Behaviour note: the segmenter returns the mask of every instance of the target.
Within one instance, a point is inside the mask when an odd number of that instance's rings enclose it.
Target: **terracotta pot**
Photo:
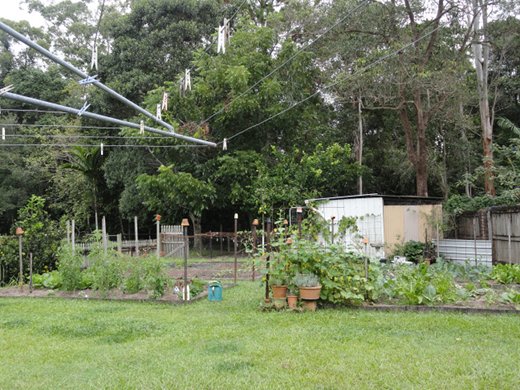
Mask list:
[[[318,300],[320,297],[321,286],[316,286],[318,287],[300,287],[300,298],[304,300]]]
[[[274,285],[272,286],[271,286],[273,294],[273,299],[284,299],[286,298],[287,290],[287,286],[285,285],[279,286],[281,285]]]
[[[303,303],[303,307],[305,311],[316,311],[317,305],[317,304],[316,300],[304,300]]]
[[[295,295],[288,295],[287,298],[288,305],[290,309],[295,309],[297,306],[297,301],[298,297]]]

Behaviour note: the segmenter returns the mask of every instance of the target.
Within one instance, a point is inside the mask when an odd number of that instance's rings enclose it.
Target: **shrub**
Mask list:
[[[164,295],[165,289],[168,285],[169,279],[167,275],[164,267],[162,263],[156,257],[152,257],[142,261],[143,271],[143,287],[148,291],[150,298],[158,298]]]
[[[502,284],[507,284],[516,283],[520,284],[520,264],[499,264],[494,266],[491,274],[491,278],[496,281]]]
[[[71,246],[63,242],[57,254],[58,264],[58,271],[60,272],[62,279],[62,288],[67,291],[71,291],[82,288],[82,277],[81,268],[83,264],[83,258],[78,252],[74,253]]]
[[[428,244],[412,240],[407,242],[403,244],[396,244],[394,251],[393,256],[406,256],[407,260],[415,263],[419,263],[421,261],[426,257],[433,257],[433,244],[428,243]]]

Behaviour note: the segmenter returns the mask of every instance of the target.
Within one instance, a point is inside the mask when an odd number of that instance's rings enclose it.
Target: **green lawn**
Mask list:
[[[224,301],[219,303],[203,301],[183,306],[171,306],[166,304],[42,299],[0,299],[0,389],[64,389],[68,388],[175,389],[219,389],[252,388],[259,389],[294,388],[340,389],[381,388],[398,389],[414,388],[511,389],[520,387],[520,317],[513,315],[473,315],[434,313],[380,313],[351,310],[322,310],[315,313],[262,312],[258,309],[262,291],[258,284],[242,283],[239,287],[224,291]]]

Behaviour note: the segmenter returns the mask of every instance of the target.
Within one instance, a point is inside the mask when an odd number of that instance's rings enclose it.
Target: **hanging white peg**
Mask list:
[[[85,111],[90,107],[90,104],[87,104],[89,103],[85,101],[83,106],[82,107],[78,112],[77,114],[78,116],[82,116]]]
[[[161,107],[162,111],[167,111],[168,109],[168,102],[169,94],[166,92],[163,93],[162,105]]]
[[[5,129],[6,128],[2,127],[2,140],[4,141],[6,138],[5,133]]]
[[[217,51],[217,53],[223,52],[221,53],[225,54],[226,49],[226,46],[230,38],[230,31],[229,20],[226,18],[224,18],[223,24],[218,27]]]
[[[156,111],[156,118],[160,120],[162,120],[161,108],[161,104],[157,104]]]
[[[140,134],[143,135],[144,135],[144,121],[140,121]]]
[[[100,145],[100,153],[102,157],[104,154],[104,145],[102,142]]]
[[[227,138],[224,138],[223,143],[223,151],[226,151],[227,149]]]
[[[191,92],[191,71],[190,69],[186,69],[185,72],[184,81],[183,85],[184,91],[190,90]]]
[[[94,46],[92,50],[92,56],[91,65],[91,69],[94,69],[98,70],[98,49],[96,43],[94,43]]]

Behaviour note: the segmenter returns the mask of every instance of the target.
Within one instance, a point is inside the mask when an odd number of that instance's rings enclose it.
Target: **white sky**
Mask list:
[[[36,26],[42,26],[44,22],[40,15],[36,13],[30,13],[26,11],[26,5],[22,6],[22,2],[18,0],[1,0],[1,9],[0,14],[2,18],[4,18],[17,21],[21,20],[25,20],[29,21],[31,25]],[[24,9],[19,9],[22,7]]]

